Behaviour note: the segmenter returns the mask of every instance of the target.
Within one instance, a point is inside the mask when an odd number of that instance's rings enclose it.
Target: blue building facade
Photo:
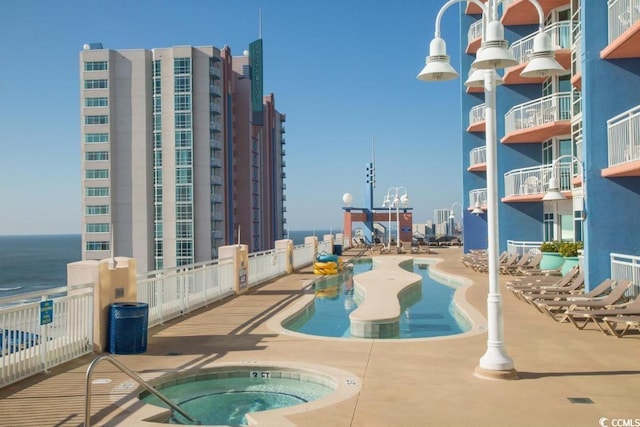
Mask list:
[[[640,2],[636,0],[595,1],[591,0],[538,0],[545,14],[545,30],[551,37],[556,59],[568,72],[560,75],[534,79],[521,77],[520,73],[529,61],[539,20],[536,10],[528,0],[507,0],[502,3],[500,14],[510,49],[521,64],[498,72],[503,82],[497,89],[497,151],[500,252],[515,246],[535,247],[544,241],[582,241],[587,287],[592,288],[611,275],[611,254],[623,254],[633,257],[640,256],[639,212],[640,208],[640,91],[634,89],[640,85]],[[463,199],[468,210],[480,207],[486,211],[486,177],[484,95],[482,87],[467,88],[462,77]],[[461,70],[470,69],[480,44],[483,23],[479,8],[471,3],[461,10]],[[464,216],[464,251],[487,248],[487,229],[486,214]],[[556,179],[566,200],[544,201],[552,177]]]

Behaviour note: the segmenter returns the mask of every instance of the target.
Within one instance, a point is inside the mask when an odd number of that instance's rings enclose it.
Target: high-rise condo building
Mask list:
[[[217,247],[240,242],[249,245],[250,252],[273,248],[273,242],[285,236],[284,176],[284,115],[276,111],[274,94],[263,96],[262,73],[262,39],[251,43],[248,54],[234,58],[229,48],[183,46],[155,49],[109,50],[98,44],[86,45],[80,54],[82,187],[82,259],[104,259],[112,254],[137,258],[139,272],[192,264],[217,258]]]

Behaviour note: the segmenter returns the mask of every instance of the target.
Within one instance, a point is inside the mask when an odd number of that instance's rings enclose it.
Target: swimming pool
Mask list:
[[[471,327],[470,322],[456,308],[452,299],[457,287],[443,284],[430,276],[428,264],[413,262],[407,269],[422,276],[421,286],[415,286],[402,295],[401,301],[400,334],[389,338],[421,338],[454,335],[468,331]],[[310,335],[347,338],[351,338],[349,315],[358,305],[362,298],[353,288],[353,276],[370,270],[372,266],[371,260],[354,264],[353,274],[344,273],[336,276],[330,276],[313,284],[315,296],[314,302],[282,324],[284,328],[296,332]]]
[[[163,394],[196,420],[199,425],[215,425],[242,426],[257,422],[281,424],[280,416],[312,409],[313,405],[320,407],[349,398],[359,391],[359,380],[350,374],[334,368],[287,363],[291,366],[273,365],[231,366],[211,368],[177,374],[156,381],[154,386]],[[194,425],[176,412],[163,418],[152,419],[169,424]],[[168,407],[156,397],[144,390],[139,397],[143,402],[164,408]]]

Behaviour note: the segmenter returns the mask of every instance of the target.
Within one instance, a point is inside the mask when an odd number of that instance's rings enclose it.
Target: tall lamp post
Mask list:
[[[461,212],[461,220],[463,219],[464,215],[463,208],[461,204],[457,202],[454,202],[451,207],[451,212],[449,218],[452,224],[452,235],[456,236],[455,235],[455,218],[454,209],[455,205],[459,205]]]
[[[383,207],[387,207],[389,212],[388,241],[387,249],[390,249],[391,237],[390,231],[391,229],[391,210],[394,206],[396,209],[396,236],[396,243],[398,250],[401,246],[400,239],[400,228],[399,211],[401,203],[405,208],[408,204],[409,200],[406,188],[402,187],[390,187],[383,201]]]
[[[480,359],[476,372],[478,376],[493,378],[517,379],[513,361],[504,348],[502,300],[499,284],[499,255],[497,152],[496,93],[497,76],[496,69],[505,68],[517,65],[517,61],[508,49],[508,43],[504,37],[504,28],[498,16],[498,5],[502,0],[487,0],[485,4],[477,0],[450,0],[441,7],[436,17],[435,26],[435,36],[430,45],[430,51],[424,68],[417,76],[418,80],[427,81],[451,80],[459,75],[453,68],[446,53],[446,42],[441,38],[440,23],[443,14],[451,5],[463,1],[470,1],[482,9],[483,29],[482,42],[472,66],[475,70],[484,70],[483,83],[485,95],[487,186],[487,201],[489,288],[487,300],[487,323],[488,335],[486,352]],[[550,37],[544,30],[544,13],[539,3],[535,0],[529,0],[537,10],[539,19],[539,29],[534,38],[533,52],[530,61],[521,73],[522,77],[533,77],[557,75],[566,72],[555,59]]]

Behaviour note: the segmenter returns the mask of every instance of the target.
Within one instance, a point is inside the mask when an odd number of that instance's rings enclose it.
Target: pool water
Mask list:
[[[286,378],[252,379],[248,376],[243,378],[225,378],[195,379],[191,381],[165,387],[158,387],[160,392],[174,402],[188,414],[197,420],[201,424],[210,425],[247,426],[246,413],[277,409],[307,403],[332,393],[334,389],[318,383]],[[189,425],[193,424],[179,414],[175,412],[170,419],[169,424]],[[167,406],[153,395],[148,395],[142,398],[144,402],[167,408]]]
[[[421,338],[454,335],[468,331],[472,325],[454,308],[453,297],[456,289],[441,283],[429,276],[428,264],[414,263],[409,270],[420,275],[422,279],[421,287],[409,291],[401,300],[400,335],[391,338]],[[320,280],[314,284],[315,299],[314,303],[283,325],[287,329],[297,332],[317,336],[351,338],[349,314],[357,308],[360,297],[354,294],[353,276],[371,270],[372,266],[371,260],[354,264],[353,274],[346,273]]]

